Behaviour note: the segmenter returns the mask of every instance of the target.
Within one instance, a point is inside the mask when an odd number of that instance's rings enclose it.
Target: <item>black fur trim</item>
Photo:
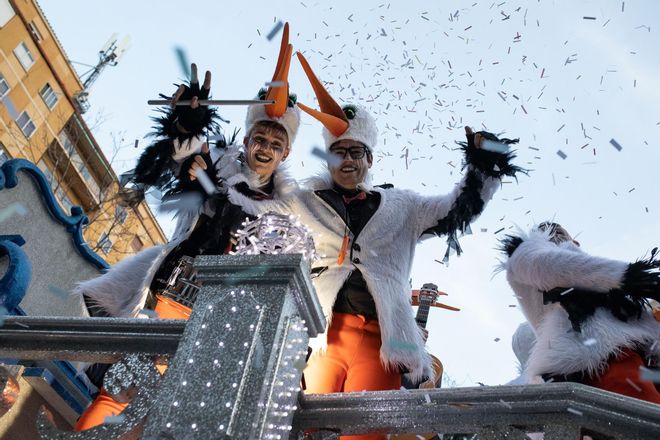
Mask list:
[[[477,169],[489,177],[495,177],[510,176],[515,178],[517,173],[528,174],[526,170],[511,163],[516,157],[513,151],[502,153],[481,149],[477,149],[474,143],[474,138],[475,134],[466,136],[468,142],[457,142],[461,147],[465,156],[465,166],[470,165]],[[486,139],[491,140],[509,145],[518,143],[519,139],[499,139],[496,135],[483,131],[477,133]]]
[[[660,261],[656,260],[657,255],[655,252],[651,257],[634,262],[629,264],[624,275],[621,290],[627,294],[637,298],[649,298],[660,302]]]
[[[172,158],[174,150],[173,144],[171,139],[162,139],[148,146],[139,158],[133,173],[133,182],[139,184],[153,186],[160,188],[161,190],[172,187],[175,179],[174,168],[175,163]]]
[[[464,232],[475,217],[481,213],[484,207],[484,202],[481,197],[481,192],[483,185],[483,181],[474,169],[468,169],[465,179],[465,184],[446,216],[438,221],[437,225],[426,230],[423,234],[432,233],[438,235],[455,235],[457,231]]]
[[[498,249],[504,253],[509,257],[511,257],[515,251],[524,241],[521,237],[517,236],[510,235],[506,235],[503,239],[500,240],[500,245]]]
[[[385,183],[384,184],[376,185],[373,186],[376,187],[384,189],[390,189],[394,188],[394,186],[393,184]]]
[[[630,319],[639,319],[644,309],[649,306],[645,298],[634,297],[619,289],[613,289],[606,293],[586,290],[576,289],[571,290],[564,287],[559,287],[543,293],[544,304],[555,303],[559,303],[565,309],[568,314],[573,330],[580,332],[582,323],[587,319],[593,315],[598,308],[606,308],[619,320],[626,322]]]
[[[461,192],[454,202],[450,210],[445,217],[439,220],[436,226],[431,227],[424,231],[422,235],[430,234],[434,234],[438,236],[447,235],[447,243],[448,247],[444,259],[447,263],[451,249],[455,250],[457,255],[460,256],[462,251],[458,241],[458,233],[464,233],[469,230],[469,225],[483,210],[485,204],[481,196],[481,191],[483,187],[483,181],[481,177],[475,169],[471,168],[466,172],[465,183]]]

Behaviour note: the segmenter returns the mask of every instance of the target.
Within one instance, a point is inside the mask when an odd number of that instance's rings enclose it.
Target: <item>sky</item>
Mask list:
[[[440,263],[447,247],[443,239],[430,239],[418,246],[411,277],[413,288],[432,281],[450,295],[441,299],[462,311],[431,310],[428,349],[444,363],[448,386],[499,385],[517,376],[517,364],[511,348],[511,335],[524,319],[503,274],[493,275],[499,256],[497,242],[505,234],[551,218],[563,224],[589,253],[632,262],[660,244],[660,202],[656,191],[657,165],[660,161],[660,59],[657,55],[660,2],[649,0],[420,1],[350,1],[210,2],[140,1],[39,1],[71,61],[95,65],[98,52],[112,33],[131,36],[131,46],[116,66],[107,68],[90,90],[91,109],[85,116],[118,173],[130,169],[145,146],[154,109],[145,103],[162,92],[170,94],[184,75],[175,50],[178,46],[203,69],[213,72],[212,93],[215,99],[252,99],[273,74],[280,37],[265,38],[279,20],[290,22],[293,49],[303,52],[334,98],[343,103],[358,102],[374,112],[380,132],[372,174],[375,183],[389,183],[425,194],[445,194],[460,180],[461,155],[454,142],[464,139],[464,125],[520,139],[516,163],[528,169],[530,175],[506,180],[472,228],[473,234],[459,239],[465,254],[451,257],[447,266]],[[296,179],[318,173],[321,161],[309,153],[322,143],[319,124],[305,115],[288,165]],[[290,73],[291,88],[300,102],[315,106],[315,97],[296,59]],[[243,125],[245,108],[220,108],[228,133]],[[158,217],[165,230],[171,232],[171,219]],[[75,64],[82,75],[87,69],[83,64]]]

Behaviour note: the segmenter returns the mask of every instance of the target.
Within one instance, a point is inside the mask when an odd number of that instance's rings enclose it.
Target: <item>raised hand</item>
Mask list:
[[[190,85],[181,84],[172,96],[171,105],[178,117],[176,122],[178,130],[182,133],[196,133],[201,125],[203,127],[208,106],[200,106],[199,100],[209,99],[211,84],[211,71],[206,71],[203,86],[200,88],[197,65],[193,62],[191,65],[191,76]],[[178,101],[191,100],[191,106],[175,106]]]

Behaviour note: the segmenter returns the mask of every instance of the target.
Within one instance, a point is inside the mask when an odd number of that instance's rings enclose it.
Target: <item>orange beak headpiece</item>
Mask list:
[[[330,95],[314,73],[303,55],[298,51],[297,56],[311,84],[319,103],[320,111],[311,108],[301,103],[296,104],[301,109],[322,123],[324,128],[322,133],[326,144],[326,149],[338,141],[345,139],[358,141],[366,145],[372,153],[377,143],[378,132],[374,118],[364,107],[357,105],[347,105],[342,108]]]
[[[269,88],[260,90],[257,99],[266,100],[274,100],[274,104],[249,106],[246,118],[246,132],[247,136],[257,122],[272,121],[279,123],[287,133],[290,147],[293,144],[300,124],[300,112],[296,105],[296,95],[289,92],[288,74],[292,56],[293,47],[289,42],[289,26],[287,22],[284,26],[277,64]]]

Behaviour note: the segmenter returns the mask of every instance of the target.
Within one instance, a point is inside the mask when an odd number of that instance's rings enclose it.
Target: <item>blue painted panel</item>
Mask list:
[[[110,268],[108,263],[91,249],[85,241],[83,237],[83,226],[87,224],[89,220],[80,206],[75,206],[71,208],[71,215],[67,215],[60,206],[51,189],[47,179],[43,173],[36,165],[29,161],[24,159],[13,159],[4,163],[0,169],[0,190],[15,187],[18,183],[17,173],[20,171],[26,171],[31,176],[38,186],[48,211],[53,218],[65,227],[67,232],[71,233],[76,250],[88,261],[96,267],[104,271]]]

